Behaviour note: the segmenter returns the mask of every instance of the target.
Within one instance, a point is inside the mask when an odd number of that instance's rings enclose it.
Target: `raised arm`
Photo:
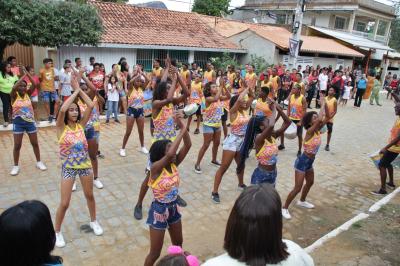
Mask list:
[[[263,129],[262,133],[258,134],[255,140],[256,150],[260,150],[260,149],[264,143],[264,142],[266,138],[271,136],[273,132],[274,126],[275,125],[276,109],[275,104],[272,104],[272,115],[268,118],[264,119],[263,123],[264,127],[264,131]]]
[[[184,136],[184,135],[188,135],[187,129],[184,125],[180,125],[184,127],[180,130],[180,132],[174,141],[171,145],[164,157],[158,161],[153,163],[151,167],[151,177],[152,179],[156,179],[160,174],[165,167],[171,164],[176,156],[177,156],[177,163],[178,165],[178,160],[177,151],[182,140]],[[179,123],[176,118],[174,119]],[[175,116],[179,116],[176,113]],[[189,143],[190,141],[190,136],[189,138]],[[187,151],[185,155],[186,157]],[[180,159],[183,160],[183,158]],[[190,145],[189,148],[190,150]],[[183,157],[183,152],[182,155]],[[181,162],[180,160],[179,163]]]
[[[290,125],[292,121],[289,118],[283,110],[281,106],[279,104],[275,104],[276,109],[278,113],[278,116],[282,117],[283,121],[283,123],[279,129],[274,131],[273,133],[274,137],[278,137],[279,136],[286,131],[286,130]]]
[[[85,110],[85,111],[81,118],[80,123],[83,127],[86,125],[90,118],[91,113],[94,107],[94,103],[84,91],[80,90],[79,92],[79,96],[82,98],[85,103],[87,107]]]
[[[16,97],[16,94],[19,86],[24,82],[24,79],[26,75],[25,73],[13,86],[10,95],[13,102]]]
[[[152,106],[153,104],[153,109],[157,109],[158,110],[162,108],[164,106],[168,104],[173,102],[173,98],[175,90],[176,84],[176,76],[174,75],[173,74],[172,83],[168,92],[167,98],[163,100],[153,101]],[[165,80],[165,86],[168,86],[167,82]],[[163,82],[162,80],[161,82]]]
[[[241,103],[244,99],[245,95],[247,95],[249,90],[248,88],[247,88],[243,90],[239,95],[237,100],[234,105],[230,108],[230,114],[232,115],[236,114]]]

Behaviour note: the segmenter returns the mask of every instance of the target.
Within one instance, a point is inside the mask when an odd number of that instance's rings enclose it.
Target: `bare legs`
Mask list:
[[[69,206],[70,201],[72,192],[72,187],[74,182],[74,178],[70,178],[66,179],[62,178],[61,183],[61,197],[59,206],[56,213],[55,231],[60,233],[62,223],[66,212]],[[88,176],[84,176],[80,178],[84,194],[86,199],[91,221],[96,221],[96,214],[95,201],[93,193],[93,179],[92,174]]]
[[[233,151],[225,150],[223,152],[221,165],[217,171],[215,175],[213,191],[211,192],[216,193],[218,193],[218,190],[224,174],[229,167],[234,158],[237,164],[238,163],[239,153]],[[239,185],[243,185],[243,177],[244,169],[239,173],[238,174],[238,179]]]
[[[312,169],[304,173],[300,172],[296,170],[295,171],[295,185],[291,192],[288,195],[285,203],[283,208],[287,210],[289,206],[293,200],[297,195],[300,191],[302,191],[300,201],[305,201],[309,191],[314,182],[314,170]],[[306,183],[304,185],[304,181],[305,179]]]
[[[218,149],[220,144],[221,130],[218,130],[212,133],[203,133],[203,137],[204,139],[203,144],[199,151],[196,163],[196,166],[200,166],[200,164],[205,153],[209,147],[209,146],[213,141],[212,154],[212,162],[216,162],[217,161],[217,157]]]
[[[156,261],[160,256],[163,245],[165,233],[165,230],[158,230],[150,227],[150,251],[146,258],[144,265],[147,266],[153,266]],[[168,230],[170,235],[172,245],[182,246],[183,241],[182,232],[182,222],[180,221],[170,225]]]
[[[14,165],[16,166],[19,164],[20,150],[22,146],[22,144],[23,134],[14,134],[14,146],[13,153]],[[29,133],[28,136],[34,152],[36,159],[37,162],[41,161],[40,160],[40,151],[38,143],[37,133],[36,132],[34,133]]]

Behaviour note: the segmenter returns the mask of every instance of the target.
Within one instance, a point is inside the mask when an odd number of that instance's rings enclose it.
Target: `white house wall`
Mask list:
[[[77,56],[82,59],[83,65],[89,65],[89,58],[92,56],[96,58],[96,62],[105,64],[106,72],[111,71],[112,64],[116,64],[121,57],[125,57],[129,65],[132,66],[136,64],[136,49],[128,48],[111,48],[89,47],[60,47],[57,51],[57,67],[62,68],[63,63],[65,59],[70,59],[74,64],[74,60]]]
[[[232,36],[228,39],[242,48],[247,49],[248,53],[242,56],[240,60],[242,65],[251,61],[251,55],[253,54],[264,58],[268,64],[272,64],[277,63],[276,60],[277,57],[276,54],[275,44],[265,39],[260,37],[254,33],[249,31],[245,31],[245,32]]]

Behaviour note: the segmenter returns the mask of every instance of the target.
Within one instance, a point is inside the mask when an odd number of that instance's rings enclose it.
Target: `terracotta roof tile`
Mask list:
[[[272,42],[282,50],[288,50],[289,40],[292,34],[287,29],[282,27],[250,23],[246,23],[229,19],[217,18],[209,16],[200,15],[204,22],[205,22],[220,34],[228,38],[247,30],[252,31],[259,36]],[[356,57],[364,57],[363,54],[336,41],[332,39],[310,36],[300,36],[303,41],[301,51],[304,52],[338,55]]]
[[[156,9],[141,7],[125,4],[121,4],[91,1],[90,4],[94,5],[98,10],[103,22],[104,32],[101,41],[103,43],[142,45],[174,46],[219,49],[240,49],[237,45],[233,44],[205,23],[199,23],[201,20],[198,14],[194,13],[179,12],[162,9]]]

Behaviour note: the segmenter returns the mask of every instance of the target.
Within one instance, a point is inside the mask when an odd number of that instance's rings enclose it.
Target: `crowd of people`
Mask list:
[[[32,201],[24,202],[9,209],[0,216],[0,246],[10,252],[0,255],[5,261],[19,261],[11,265],[24,265],[24,259],[37,261],[36,265],[58,265],[62,259],[49,255],[54,246],[62,247],[66,245],[61,229],[73,193],[76,189],[75,177],[79,176],[90,214],[90,225],[95,235],[103,235],[103,230],[97,219],[93,185],[100,189],[104,187],[99,178],[99,166],[100,114],[106,112],[106,123],[110,123],[111,113],[116,123],[120,123],[119,114],[126,114],[126,128],[119,153],[122,158],[127,154],[126,146],[136,121],[142,153],[148,155],[147,166],[134,210],[134,217],[139,220],[143,218],[142,203],[149,188],[154,199],[149,208],[147,222],[150,232],[150,249],[144,265],[154,265],[160,256],[167,228],[173,245],[182,246],[183,239],[181,217],[178,206],[183,208],[188,204],[179,194],[180,177],[179,168],[192,146],[190,127],[192,120],[197,123],[192,135],[203,134],[203,139],[193,171],[202,174],[201,162],[212,142],[212,164],[217,165],[211,197],[214,203],[221,203],[219,188],[224,175],[234,159],[239,189],[244,190],[235,203],[228,220],[224,242],[226,254],[207,261],[204,265],[313,265],[312,259],[295,243],[282,239],[282,218],[291,219],[289,208],[296,195],[302,192],[296,206],[311,209],[316,207],[306,198],[314,182],[314,163],[321,145],[323,133],[327,132],[326,152],[330,150],[334,120],[339,104],[345,105],[354,96],[354,107],[359,109],[369,81],[359,67],[353,71],[349,68],[313,67],[286,69],[286,65],[270,66],[257,76],[254,65],[247,65],[241,70],[229,65],[226,69],[215,69],[209,61],[203,70],[194,63],[190,66],[184,63],[179,69],[177,60],[168,58],[163,62],[155,60],[151,71],[147,73],[141,64],[131,69],[124,57],[107,73],[104,66],[91,57],[89,66],[84,67],[80,58],[74,58],[75,66],[67,58],[61,71],[56,70],[51,59],[43,59],[44,66],[37,76],[31,66],[17,66],[14,56],[0,66],[0,89],[5,127],[13,119],[14,147],[14,163],[10,175],[19,174],[19,154],[24,133],[28,134],[37,160],[36,167],[43,171],[47,169],[41,160],[37,132],[38,113],[37,104],[39,96],[43,100],[49,124],[55,122],[61,162],[61,195],[54,228],[47,207],[40,202]],[[294,161],[294,186],[283,205],[274,187],[279,180],[277,167],[279,151],[285,150],[285,136],[289,137],[289,130],[293,131],[293,137],[298,139],[298,151]],[[400,151],[400,117],[392,130],[390,143],[380,151],[383,155],[380,166],[382,186],[375,194],[386,194],[386,185],[394,188],[392,162]],[[37,259],[16,255],[6,246],[12,242],[17,247],[25,248],[17,241],[9,240],[23,233],[17,230],[46,230],[46,249],[37,252]],[[396,115],[400,114],[400,103],[397,94],[397,77],[387,74],[383,85],[378,70],[373,80],[370,104],[374,101],[379,105],[379,90],[384,87],[396,101]],[[186,253],[175,248],[166,258],[161,259],[157,265],[175,265],[171,261],[183,261],[183,265],[199,265],[195,258],[189,258]],[[144,146],[145,92],[152,95],[150,127],[151,145],[149,150]],[[251,177],[251,184],[248,188],[244,182],[244,170],[252,148],[258,164]],[[8,229],[21,213],[39,216],[42,222],[32,218],[12,229]],[[28,245],[39,246],[35,242],[42,238],[32,236]],[[222,159],[217,158],[223,134]],[[390,182],[386,184],[386,172],[389,172]]]

